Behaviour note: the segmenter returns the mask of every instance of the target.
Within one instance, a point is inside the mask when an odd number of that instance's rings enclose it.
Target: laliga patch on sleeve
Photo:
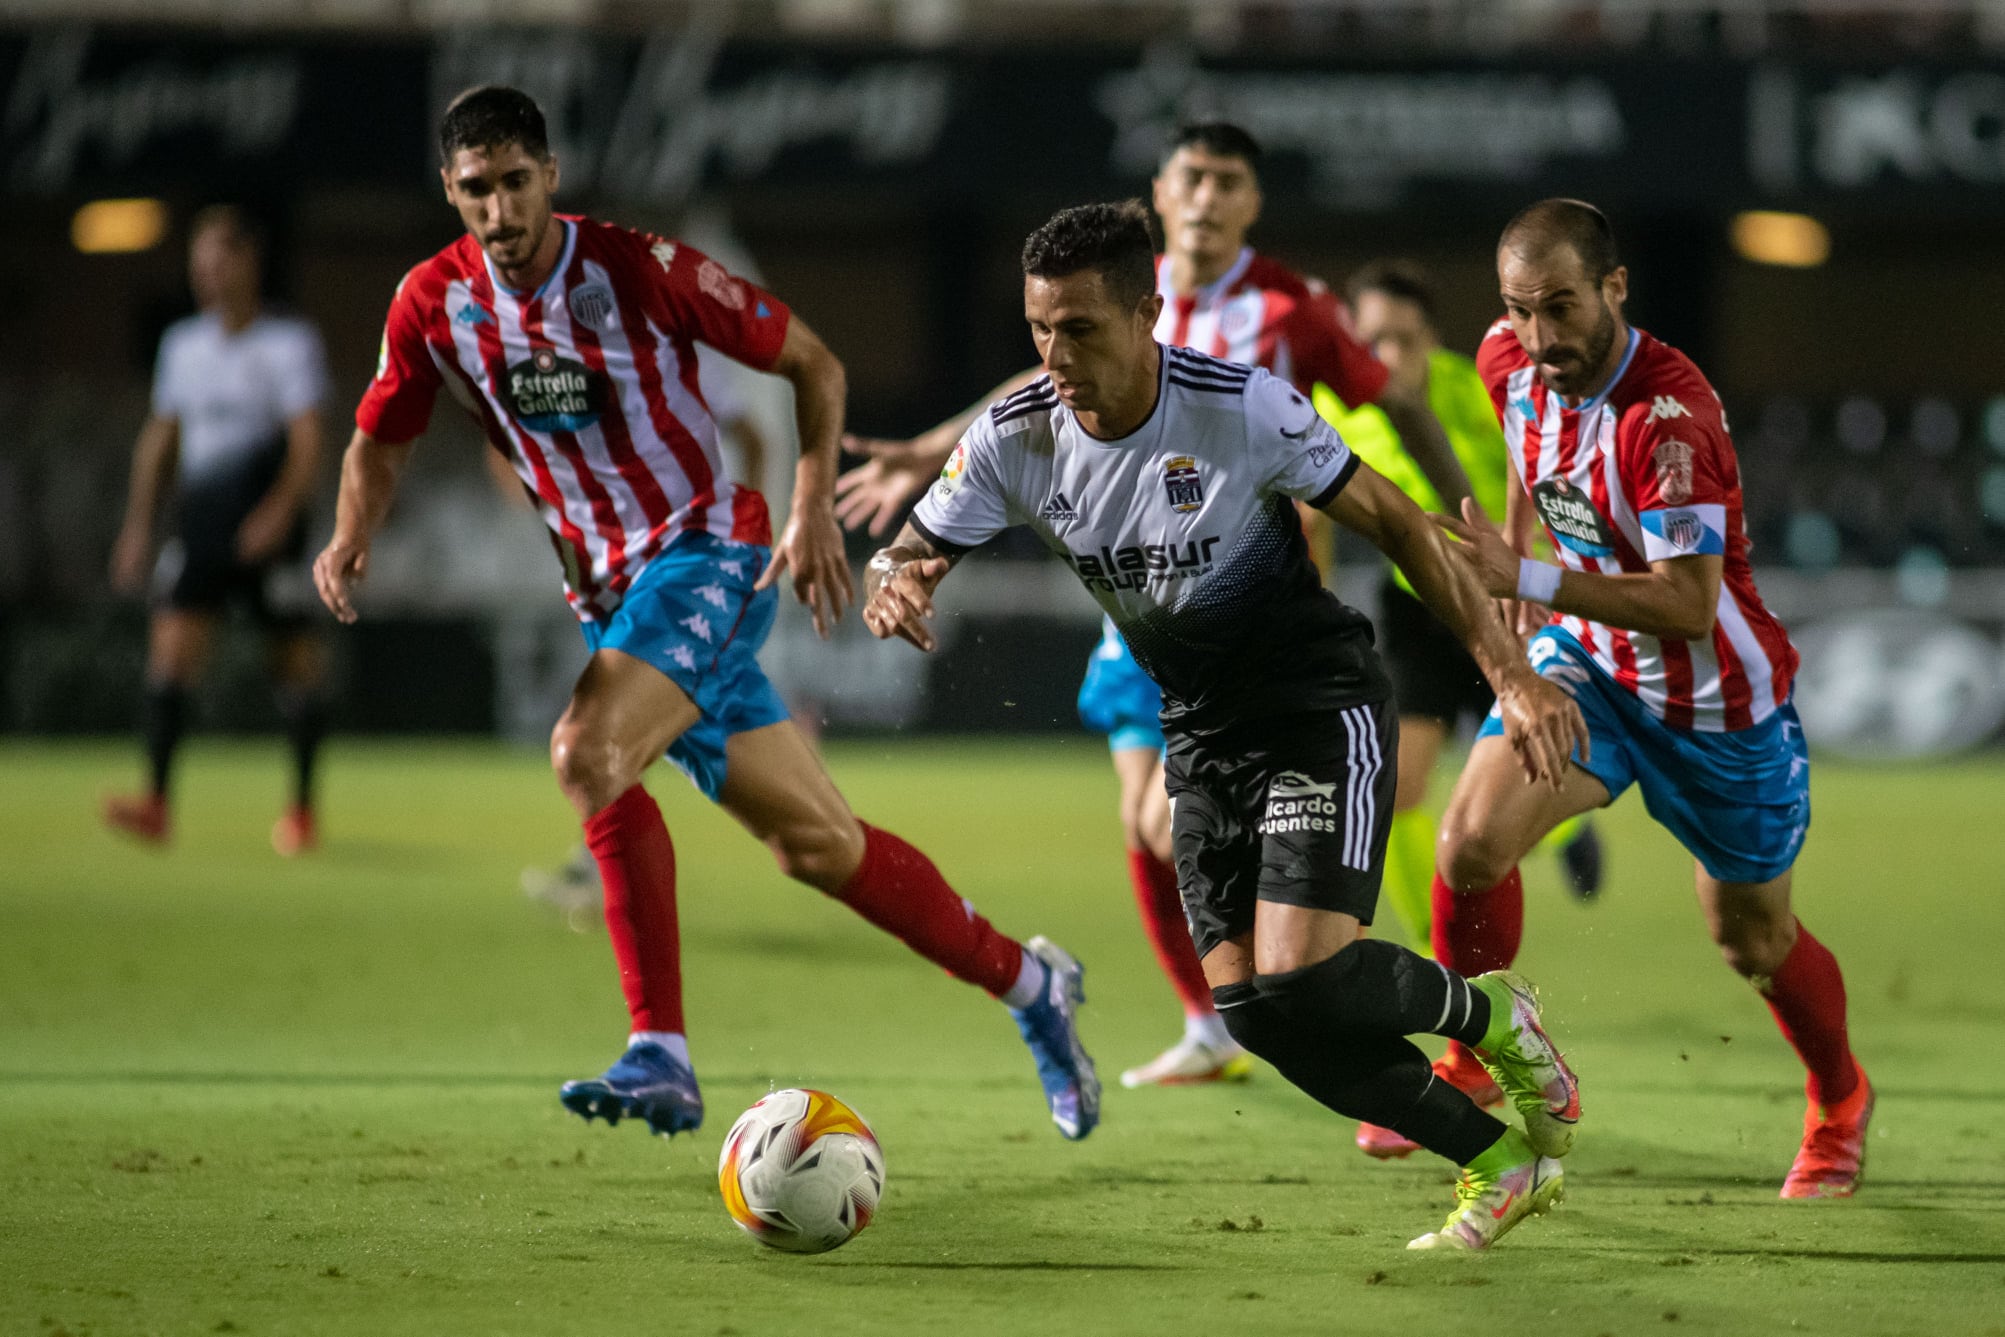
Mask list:
[[[1725,506],[1720,504],[1700,505],[1644,511],[1639,517],[1643,530],[1645,559],[1652,561],[1695,555],[1722,555],[1725,551]]]
[[[967,474],[968,450],[966,441],[958,442],[933,487],[934,495],[942,500],[950,499],[959,489]]]

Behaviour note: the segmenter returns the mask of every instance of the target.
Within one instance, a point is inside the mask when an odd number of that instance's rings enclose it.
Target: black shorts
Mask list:
[[[199,537],[186,532],[164,545],[155,568],[153,582],[154,606],[166,610],[222,613],[232,606],[242,607],[258,625],[275,630],[287,630],[306,623],[312,598],[311,577],[304,560],[305,526],[302,521],[274,559],[254,564],[237,560],[233,548],[215,542],[215,530],[203,531]],[[234,524],[227,532],[234,536]]]
[[[1371,924],[1379,891],[1397,771],[1397,717],[1390,701],[1335,709],[1312,716],[1262,722],[1261,742],[1224,748],[1172,733],[1165,754],[1166,785],[1170,799],[1176,868],[1187,919],[1199,955],[1252,930],[1258,900],[1345,913]]]
[[[1494,704],[1494,693],[1459,639],[1418,599],[1388,578],[1381,587],[1378,646],[1389,671],[1400,715],[1434,718],[1451,729],[1465,712],[1480,719]]]

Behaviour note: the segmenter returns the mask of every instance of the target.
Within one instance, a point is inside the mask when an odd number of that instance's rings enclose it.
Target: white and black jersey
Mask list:
[[[945,553],[965,552],[1012,525],[1027,525],[1067,562],[1119,628],[1139,664],[1164,690],[1163,725],[1194,736],[1213,735],[1236,721],[1383,701],[1390,691],[1372,650],[1369,622],[1322,588],[1292,503],[1327,504],[1349,481],[1359,462],[1303,395],[1268,372],[1161,345],[1158,404],[1143,425],[1116,441],[1099,440],[1083,430],[1046,377],[991,406],[969,430],[911,517],[914,528]]]
[[[285,458],[287,424],[302,414],[319,408],[327,395],[328,379],[321,339],[312,324],[296,316],[262,313],[241,330],[230,331],[216,315],[205,312],[174,323],[161,339],[152,396],[153,415],[178,425],[181,539],[192,547],[227,547],[239,522],[275,483]]]

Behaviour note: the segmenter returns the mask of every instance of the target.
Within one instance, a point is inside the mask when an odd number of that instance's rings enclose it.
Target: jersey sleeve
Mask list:
[[[687,244],[647,234],[637,234],[646,251],[643,266],[664,309],[669,327],[759,371],[769,371],[778,358],[791,317],[790,309],[773,294],[731,273],[723,265]]]
[[[394,295],[386,321],[376,372],[356,410],[356,424],[363,433],[384,444],[400,444],[413,440],[425,430],[443,377],[429,349],[425,333],[425,314],[421,308],[415,270],[407,274]]]
[[[1310,281],[1306,295],[1296,304],[1284,326],[1292,360],[1293,374],[1298,385],[1327,384],[1351,409],[1375,402],[1383,395],[1388,379],[1388,371],[1354,333],[1346,310],[1332,292],[1318,282]]]
[[[283,418],[288,421],[321,408],[327,396],[329,385],[324,346],[318,331],[303,319],[293,326],[282,346],[279,366],[274,369],[273,385],[277,405]]]
[[[1619,463],[1623,486],[1641,524],[1645,559],[1652,562],[1679,557],[1726,553],[1729,504],[1738,485],[1738,463],[1717,401],[1706,387],[1672,396],[1657,396],[1631,406],[1624,415]]]
[[[1487,331],[1477,350],[1476,362],[1477,370],[1490,399],[1493,413],[1501,420],[1510,375],[1523,361],[1522,350],[1507,320],[1499,319]]]
[[[970,426],[950,456],[938,480],[932,484],[912,512],[911,523],[920,534],[943,552],[956,555],[974,549],[1011,525],[1009,501],[1001,466],[1001,440],[988,413],[983,413]]]
[[[1261,491],[1279,493],[1321,509],[1337,496],[1356,471],[1360,461],[1304,394],[1263,370],[1256,370],[1246,384],[1248,453],[1258,469]]]

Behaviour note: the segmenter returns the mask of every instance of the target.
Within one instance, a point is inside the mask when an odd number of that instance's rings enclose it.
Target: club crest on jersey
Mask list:
[[[1168,501],[1172,509],[1180,513],[1194,512],[1202,506],[1204,498],[1202,482],[1193,458],[1188,456],[1175,456],[1166,461],[1164,467],[1164,484]]]
[[[1692,551],[1696,549],[1703,534],[1703,525],[1697,514],[1691,511],[1671,511],[1663,514],[1663,537],[1670,546],[1681,551]]]
[[[1659,496],[1664,503],[1675,506],[1684,504],[1691,499],[1693,479],[1693,449],[1688,443],[1668,438],[1657,445],[1652,455],[1657,476]]]
[[[1553,477],[1536,484],[1530,491],[1541,518],[1557,543],[1584,557],[1605,557],[1614,554],[1613,534],[1608,523],[1588,496],[1563,477]]]
[[[616,303],[610,286],[599,282],[588,282],[571,290],[567,297],[567,305],[572,316],[579,323],[595,331],[607,331],[617,325]]]
[[[504,401],[514,419],[529,430],[576,432],[597,422],[607,398],[603,376],[580,363],[562,356],[550,347],[535,347],[527,360],[509,365],[502,388]]]
[[[703,292],[721,305],[732,310],[741,310],[745,307],[747,299],[744,285],[714,260],[705,259],[699,267],[697,274],[698,285]]]

